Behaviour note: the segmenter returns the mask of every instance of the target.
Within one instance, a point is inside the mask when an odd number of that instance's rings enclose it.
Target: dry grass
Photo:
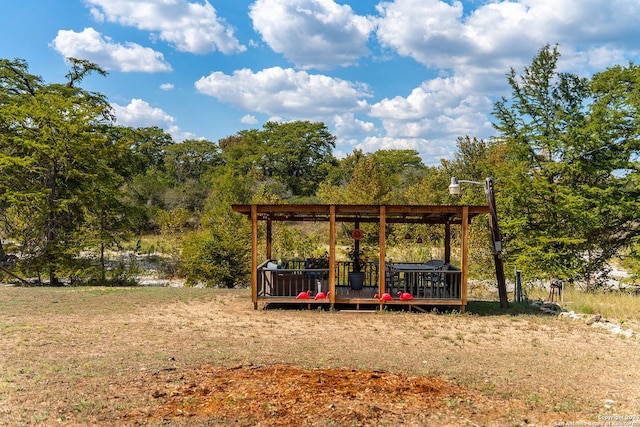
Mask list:
[[[578,313],[594,314],[599,313],[604,317],[614,322],[640,327],[640,295],[631,294],[627,292],[616,292],[602,291],[586,292],[569,287],[565,289],[563,308],[568,311],[572,310]],[[530,293],[529,297],[547,299],[549,291],[537,290]]]
[[[196,425],[227,424],[238,425],[283,424],[285,411],[277,407],[277,395],[267,394],[260,407],[237,418],[221,417],[242,402],[248,409],[258,394],[250,380],[263,384],[264,394],[276,387],[268,375],[278,366],[296,371],[287,383],[293,384],[300,375],[320,374],[322,378],[340,374],[343,380],[330,395],[345,396],[341,388],[361,390],[362,377],[339,372],[362,372],[374,381],[378,372],[399,383],[420,380],[433,385],[433,406],[417,407],[398,401],[398,390],[411,402],[425,390],[406,387],[389,391],[385,407],[384,395],[363,393],[363,407],[340,406],[338,402],[307,410],[297,425],[394,425],[400,422],[410,425],[551,425],[555,422],[598,421],[601,415],[640,415],[640,341],[625,339],[576,322],[534,314],[498,314],[476,307],[479,314],[385,312],[381,313],[274,310],[252,310],[249,291],[173,288],[0,288],[0,425],[118,425],[147,424]],[[219,408],[214,412],[195,411],[185,418],[185,408]],[[223,389],[214,385],[223,377],[229,380]],[[341,417],[331,418],[330,412],[340,410]],[[393,401],[404,410],[388,408]]]

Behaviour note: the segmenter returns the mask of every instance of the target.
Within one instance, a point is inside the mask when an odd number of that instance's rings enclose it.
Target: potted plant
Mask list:
[[[364,283],[365,275],[363,270],[366,265],[364,258],[364,249],[360,249],[358,245],[355,245],[347,250],[347,255],[351,262],[352,270],[348,274],[348,278],[351,289],[357,290],[362,288]]]

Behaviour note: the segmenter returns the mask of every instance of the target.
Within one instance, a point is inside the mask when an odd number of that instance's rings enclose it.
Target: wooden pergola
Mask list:
[[[287,222],[300,221],[329,222],[329,248],[328,289],[331,293],[328,299],[321,302],[305,301],[308,305],[317,304],[330,304],[332,309],[336,304],[355,306],[370,304],[403,304],[420,309],[420,306],[459,306],[463,311],[467,303],[467,288],[469,255],[468,242],[469,225],[473,217],[489,213],[489,206],[448,205],[444,206],[412,205],[322,205],[316,204],[254,205],[232,205],[233,210],[248,217],[251,222],[251,239],[252,245],[251,274],[252,301],[256,310],[259,302],[285,304],[300,304],[301,300],[295,298],[295,295],[269,295],[259,294],[259,274],[266,263],[259,264],[258,255],[258,221],[266,221],[266,255],[267,261],[272,259],[272,223],[276,221]],[[378,269],[376,293],[381,294],[387,291],[386,244],[386,224],[435,224],[444,226],[444,262],[449,263],[451,259],[451,225],[460,225],[460,264],[458,273],[460,290],[455,297],[435,298],[426,297],[405,301],[398,300],[382,302],[369,296],[357,295],[341,295],[337,292],[336,273],[336,227],[337,223],[352,223],[357,230],[361,223],[377,223],[379,230],[378,242],[379,250],[379,258],[376,263]]]

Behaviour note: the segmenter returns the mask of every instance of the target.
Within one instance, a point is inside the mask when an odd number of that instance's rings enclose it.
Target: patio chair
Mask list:
[[[385,289],[388,293],[392,293],[396,289],[400,288],[402,280],[392,269],[391,265],[385,262]],[[376,284],[379,280],[379,261],[374,259],[373,263],[375,268],[376,276]]]
[[[436,271],[428,271],[424,273],[424,280],[429,283],[433,285],[439,283],[445,279],[443,273]],[[430,267],[434,270],[442,270],[446,263],[442,260],[429,260],[423,264]]]
[[[433,297],[445,297],[444,293],[446,284],[446,273],[443,271],[426,271],[423,275],[425,291],[424,294]],[[430,260],[423,263],[435,270],[446,270],[447,266],[443,260]]]

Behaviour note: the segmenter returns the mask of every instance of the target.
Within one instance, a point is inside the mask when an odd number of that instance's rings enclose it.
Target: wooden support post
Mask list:
[[[268,220],[267,218],[266,229],[266,256],[268,260],[271,260],[272,256],[272,221],[270,217]]]
[[[445,263],[450,263],[451,257],[451,225],[449,222],[445,223],[445,243],[444,241],[445,246],[444,251],[445,251],[444,258]]]
[[[331,310],[335,309],[334,308],[336,297],[336,280],[335,276],[336,268],[336,252],[335,248],[336,244],[336,212],[335,205],[331,205],[329,211],[330,233],[329,264],[329,280],[330,300]]]
[[[464,312],[467,302],[468,276],[468,243],[469,221],[469,210],[468,206],[462,206],[462,215],[461,232],[462,236],[461,243],[461,288],[462,310]]]
[[[378,284],[379,289],[378,294],[381,295],[385,292],[386,276],[386,267],[385,263],[386,253],[386,207],[383,205],[381,205],[379,215],[379,258],[378,269],[379,267],[378,276],[379,277]]]
[[[258,291],[257,289],[258,281],[257,264],[258,266],[257,257],[258,233],[257,205],[251,205],[251,223],[252,231],[251,242],[252,246],[251,267],[251,276],[252,296],[252,300],[254,305],[254,309],[258,309],[257,299]]]

